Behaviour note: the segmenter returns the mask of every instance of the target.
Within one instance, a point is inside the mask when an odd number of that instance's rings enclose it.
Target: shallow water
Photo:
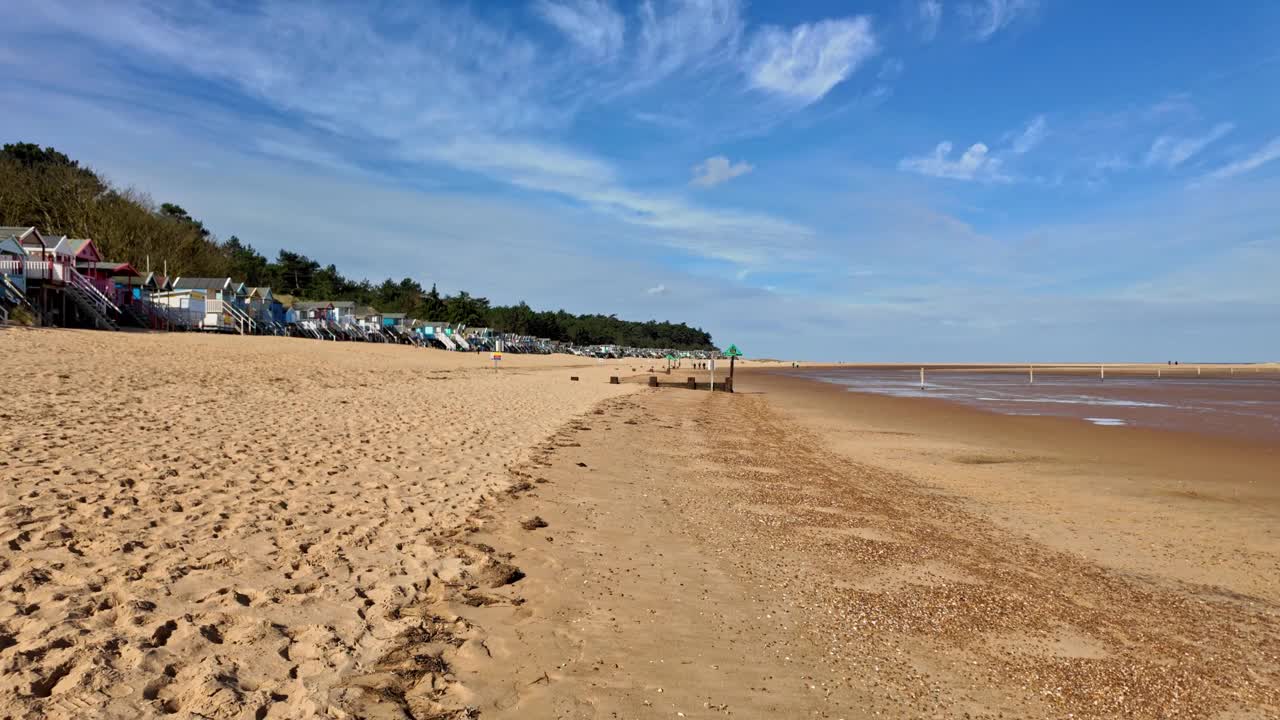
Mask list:
[[[1005,414],[1070,417],[1105,427],[1138,426],[1198,431],[1280,441],[1280,378],[1144,378],[1114,375],[1104,381],[1095,376],[1037,373],[1033,385],[1025,373],[937,370],[926,373],[926,386],[921,389],[918,369],[817,369],[803,374],[856,391],[892,396],[942,399]]]

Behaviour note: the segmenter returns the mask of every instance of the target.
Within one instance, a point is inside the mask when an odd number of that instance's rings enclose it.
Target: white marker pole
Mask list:
[[[709,391],[714,392],[715,363],[714,357],[710,362],[710,380]]]
[[[1101,381],[1105,381],[1105,365],[1100,365],[1100,379]]]
[[[1157,378],[1159,379],[1161,378],[1162,368],[1157,368]]]
[[[1200,377],[1201,375],[1201,367],[1198,366],[1197,369],[1197,376]]]
[[[1034,384],[1034,366],[1029,366],[1029,384]]]
[[[921,390],[925,390],[925,371],[923,367],[920,370],[920,386]]]

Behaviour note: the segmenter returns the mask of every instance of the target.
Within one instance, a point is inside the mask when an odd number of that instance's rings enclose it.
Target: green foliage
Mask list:
[[[684,349],[712,349],[710,334],[682,323],[624,321],[612,315],[575,315],[562,310],[537,312],[523,302],[510,306],[491,306],[489,300],[463,291],[443,297],[434,284],[428,292],[414,279],[386,280],[377,285],[344,277],[333,264],[325,266],[303,254],[281,249],[273,262],[235,235],[221,242],[183,207],[170,203],[155,204],[145,195],[130,189],[117,189],[54,148],[25,143],[5,144],[0,152],[0,226],[35,226],[45,233],[94,238],[107,259],[126,261],[142,271],[148,258],[154,271],[167,261],[170,276],[232,277],[253,286],[271,286],[276,293],[314,300],[350,300],[388,312],[404,312],[411,318],[468,325],[580,344],[601,344]]]
[[[27,168],[37,168],[53,166],[60,166],[74,168],[79,168],[79,163],[51,147],[41,149],[38,145],[31,143],[13,143],[4,145],[0,152],[3,156],[13,160]]]
[[[20,326],[33,326],[35,322],[34,316],[26,309],[22,307],[15,307],[9,313],[9,323]]]

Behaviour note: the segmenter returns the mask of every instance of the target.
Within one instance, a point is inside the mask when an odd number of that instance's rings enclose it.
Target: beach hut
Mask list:
[[[101,255],[93,241],[41,234],[35,227],[0,227],[0,237],[17,240],[25,255],[23,262],[27,298],[38,298],[38,310],[45,320],[58,325],[117,329],[116,320],[120,311],[111,296],[113,292],[109,277],[95,273],[96,279],[76,268],[80,262],[87,272],[93,269],[91,264],[103,261]]]
[[[344,301],[336,300],[330,302],[331,309],[330,320],[335,323],[344,324],[353,322],[355,318],[356,304],[354,301]]]
[[[148,273],[145,278],[143,283],[144,293],[168,292],[173,290],[172,280],[166,276],[156,273]]]
[[[231,278],[212,278],[179,276],[172,283],[174,291],[198,290],[203,291],[207,300],[230,300],[234,294]]]
[[[104,260],[102,254],[94,241],[89,238],[71,238],[63,237],[54,248],[56,253],[71,259],[76,264],[78,269],[83,265],[88,270],[93,263],[98,263]]]
[[[256,323],[237,304],[237,285],[228,277],[220,278],[180,277],[173,282],[174,293],[190,293],[198,290],[203,296],[204,314],[196,328],[202,330],[245,333],[253,332],[256,328]]]
[[[271,323],[271,318],[268,308],[271,300],[270,287],[246,287],[244,295],[245,299],[245,309],[249,316],[261,323]]]
[[[285,306],[283,302],[275,296],[270,287],[264,287],[259,289],[261,290],[270,320],[280,329],[283,329],[285,325]]]
[[[13,308],[21,307],[39,317],[34,308],[26,297],[25,251],[15,235],[6,237],[0,237],[0,321],[7,321]]]
[[[4,228],[0,228],[0,276],[2,276],[20,292],[25,292],[26,286],[25,263],[26,253],[21,243],[16,236],[12,235],[5,237],[3,233]]]
[[[33,281],[62,283],[66,281],[63,263],[58,262],[54,249],[63,238],[47,238],[34,227],[0,227],[0,237],[16,241],[23,250],[27,260],[24,264],[25,275],[29,285]]]
[[[186,329],[205,329],[207,291],[199,289],[173,289],[171,285],[168,289],[155,291],[151,296],[151,302],[160,307],[171,323]]]
[[[292,305],[292,311],[297,322],[304,321],[326,321],[330,318],[333,308],[332,304],[327,301],[295,301]]]
[[[242,311],[245,315],[257,320],[249,311],[249,300],[248,298],[249,288],[246,283],[233,281],[232,286],[232,301],[235,306]]]

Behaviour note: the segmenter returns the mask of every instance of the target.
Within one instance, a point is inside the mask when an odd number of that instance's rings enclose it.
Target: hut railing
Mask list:
[[[19,257],[14,259],[0,259],[0,274],[13,276],[18,275],[25,275],[24,266],[24,260]]]
[[[96,285],[90,281],[72,266],[66,266],[66,275],[71,285],[89,296],[91,300],[104,312],[109,310],[117,314],[121,313],[119,307]]]
[[[66,284],[69,272],[75,272],[74,267],[68,264],[49,260],[24,260],[27,279],[48,280],[57,284]]]

